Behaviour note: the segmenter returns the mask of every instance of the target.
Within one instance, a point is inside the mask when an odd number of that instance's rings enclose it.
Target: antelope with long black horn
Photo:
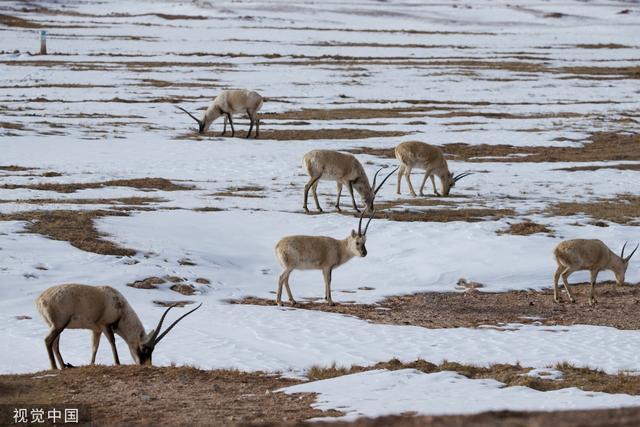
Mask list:
[[[304,198],[303,209],[309,214],[307,205],[309,189],[312,190],[316,207],[319,212],[323,212],[317,196],[317,188],[319,181],[324,180],[335,181],[337,186],[337,197],[335,207],[340,212],[340,199],[343,186],[346,185],[349,191],[354,209],[359,212],[353,193],[354,188],[364,201],[366,210],[373,211],[373,206],[376,195],[382,186],[397,169],[397,168],[387,175],[380,184],[376,187],[377,174],[384,168],[379,169],[374,176],[373,185],[371,185],[362,164],[351,154],[330,150],[312,150],[303,156],[303,166],[306,170],[310,178],[304,188]]]
[[[250,127],[248,132],[246,138],[250,137],[254,124],[256,127],[255,138],[259,138],[259,128],[260,122],[257,116],[257,113],[263,105],[263,97],[255,91],[243,90],[225,90],[217,96],[204,113],[201,119],[199,119],[185,109],[178,106],[177,108],[189,115],[194,120],[198,123],[198,132],[203,135],[218,117],[224,116],[224,127],[221,136],[226,134],[227,121],[230,123],[232,133],[231,136],[235,136],[235,131],[232,116],[235,114],[247,114],[250,121]]]
[[[455,175],[449,171],[448,165],[442,150],[438,147],[417,141],[409,141],[399,144],[395,149],[395,156],[400,163],[397,179],[397,194],[401,194],[401,179],[404,174],[411,193],[414,197],[416,195],[410,179],[410,175],[413,168],[426,170],[419,191],[420,196],[424,196],[423,190],[427,179],[430,178],[435,196],[448,196],[452,187],[461,179],[472,174],[471,172],[466,172]],[[437,190],[434,176],[438,176],[441,182],[442,190],[441,195]]]
[[[597,302],[594,295],[594,286],[600,271],[609,270],[613,272],[616,279],[614,289],[624,284],[626,272],[630,259],[638,249],[640,243],[626,258],[624,254],[627,243],[625,243],[619,256],[612,251],[601,241],[597,239],[575,239],[564,241],[557,245],[553,252],[557,264],[557,268],[554,277],[554,301],[559,303],[558,292],[558,280],[562,277],[565,289],[571,302],[576,302],[569,289],[568,279],[571,274],[576,271],[586,270],[590,271],[590,285],[589,304],[593,305]]]
[[[179,321],[199,308],[201,304],[180,317],[160,334],[164,319],[173,306],[169,307],[163,314],[156,328],[147,333],[136,313],[122,294],[114,288],[107,286],[92,286],[76,284],[65,284],[48,288],[36,300],[37,309],[50,328],[45,342],[52,370],[57,368],[56,359],[61,369],[72,366],[64,362],[59,349],[60,335],[64,329],[88,329],[93,331],[91,365],[95,362],[101,334],[106,336],[111,346],[115,364],[120,364],[115,342],[115,333],[123,338],[129,348],[134,361],[141,365],[151,365],[153,352],[156,346]]]
[[[331,289],[332,271],[356,256],[363,257],[367,256],[366,241],[366,235],[369,225],[375,214],[374,210],[366,223],[364,230],[362,230],[363,211],[360,216],[358,226],[358,231],[352,230],[347,238],[340,240],[324,236],[309,236],[299,235],[285,237],[278,242],[275,249],[277,257],[284,270],[279,277],[276,299],[278,305],[282,304],[281,298],[283,285],[287,292],[289,301],[292,305],[296,304],[289,286],[289,276],[293,270],[322,270],[325,284],[325,299],[328,305],[334,305],[331,295]]]

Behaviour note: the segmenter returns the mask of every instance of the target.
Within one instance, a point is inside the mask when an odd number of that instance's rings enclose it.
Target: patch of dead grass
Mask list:
[[[551,216],[563,216],[586,215],[596,220],[614,222],[620,224],[625,224],[636,225],[640,223],[640,196],[629,194],[620,194],[613,198],[609,199],[601,199],[589,202],[562,202],[551,206],[546,209],[546,213]]]
[[[1,188],[10,189],[28,189],[44,191],[53,191],[61,193],[72,193],[79,190],[90,189],[96,189],[108,187],[129,187],[141,190],[181,191],[194,189],[194,187],[182,184],[176,184],[169,180],[162,178],[139,178],[137,179],[129,179],[113,180],[101,182],[79,183],[42,183],[25,185],[11,184],[4,184]]]
[[[526,221],[510,224],[509,228],[496,232],[499,234],[528,235],[539,233],[553,234],[553,231],[545,225],[536,223],[532,221]]]
[[[514,216],[517,213],[511,209],[500,209],[477,207],[479,208],[459,208],[455,207],[455,203],[451,201],[428,197],[418,197],[410,199],[400,199],[376,203],[376,217],[396,221],[448,222],[456,221],[477,222],[488,220],[497,220],[501,218]],[[425,206],[439,207],[435,209],[420,209]],[[406,208],[403,206],[410,206],[413,208]]]
[[[35,168],[21,167],[23,166],[13,165],[6,165],[4,166],[0,165],[0,170],[5,171],[15,172],[19,172],[32,170]]]
[[[494,379],[510,386],[522,386],[541,391],[548,391],[574,387],[587,391],[611,393],[623,393],[633,395],[640,395],[640,376],[620,373],[616,375],[611,375],[599,370],[577,367],[564,362],[554,367],[563,372],[563,377],[558,380],[552,380],[526,376],[531,368],[508,364],[495,364],[488,367],[482,367],[445,361],[438,365],[419,359],[412,362],[402,362],[396,358],[370,366],[338,367],[334,364],[328,367],[313,366],[307,373],[308,380],[315,381],[376,369],[396,370],[405,369],[414,369],[427,373],[432,373],[446,371],[453,371],[471,379]]]
[[[274,391],[302,382],[260,372],[248,373],[231,370],[206,371],[191,367],[151,367],[130,365],[112,366],[98,366],[81,367],[54,372],[55,376],[45,376],[53,371],[45,371],[38,375],[31,374],[2,376],[0,380],[0,403],[16,405],[37,403],[53,405],[71,401],[76,405],[89,405],[91,413],[91,424],[100,425],[230,425],[277,425],[302,421],[314,417],[338,416],[343,414],[336,411],[321,411],[310,407],[315,399],[315,394],[302,394],[290,395]]]
[[[20,123],[6,122],[2,122],[4,121],[0,122],[0,128],[7,129],[17,130],[21,130],[24,129],[24,125]]]
[[[635,161],[640,160],[640,134],[628,134],[604,132],[598,132],[591,135],[590,139],[580,147],[564,146],[560,147],[556,146],[528,146],[518,147],[510,145],[492,145],[484,144],[472,145],[463,143],[445,144],[441,146],[447,158],[461,161],[474,162],[506,162],[510,163],[533,162],[581,162],[604,161]],[[365,154],[385,158],[395,158],[394,148],[359,147],[354,149],[344,150],[356,154]]]
[[[175,292],[188,296],[193,295],[195,292],[195,288],[191,285],[189,284],[179,283],[171,286],[170,289]]]
[[[381,131],[366,129],[341,128],[339,129],[311,129],[301,130],[295,129],[273,130],[261,130],[260,135],[260,139],[267,140],[289,141],[294,140],[310,140],[359,139],[405,136],[411,134],[411,132],[397,131]],[[179,139],[195,139],[199,140],[218,135],[210,132],[204,136],[194,132],[178,136]],[[237,132],[235,137],[242,138],[246,137],[246,132]]]
[[[33,199],[17,199],[13,200],[5,199],[0,199],[0,203],[32,204],[36,205],[53,204],[66,204],[89,205],[99,204],[121,206],[145,206],[152,203],[157,203],[166,201],[166,199],[150,197],[127,197],[123,198],[113,198],[91,199],[55,199],[51,198]]]
[[[85,251],[104,255],[131,256],[135,254],[134,250],[122,247],[103,239],[106,235],[97,231],[94,223],[94,219],[110,216],[127,216],[126,212],[100,210],[92,211],[70,211],[58,210],[54,211],[33,211],[10,214],[0,214],[0,221],[27,221],[26,232],[40,234],[55,240],[65,241],[77,248]]]
[[[501,329],[508,323],[529,323],[537,321],[545,325],[568,325],[581,324],[613,327],[618,329],[633,330],[640,330],[640,317],[636,315],[640,302],[640,284],[622,286],[615,292],[613,288],[614,282],[606,281],[597,283],[595,290],[598,303],[594,308],[587,305],[589,288],[588,283],[580,283],[569,285],[578,303],[554,303],[552,289],[537,291],[484,292],[479,290],[471,292],[433,292],[389,297],[377,304],[350,304],[345,303],[329,306],[324,303],[308,302],[298,303],[298,308],[350,315],[376,323],[419,326],[429,328],[477,327],[483,325],[490,325]],[[276,301],[252,297],[239,300],[231,300],[232,303],[274,306]],[[549,272],[549,284],[551,287],[555,265],[550,257]],[[321,274],[318,279],[318,298],[319,300],[322,280]]]
[[[627,170],[640,171],[640,164],[615,164],[613,165],[598,165],[580,166],[576,166],[556,169],[556,170],[572,172],[581,171],[594,171],[604,169]]]
[[[139,289],[156,289],[158,285],[165,283],[164,279],[157,277],[149,277],[144,279],[135,281],[127,284],[127,286]]]

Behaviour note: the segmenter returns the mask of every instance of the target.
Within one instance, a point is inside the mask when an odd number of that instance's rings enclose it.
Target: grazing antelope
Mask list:
[[[231,115],[246,112],[250,120],[250,127],[246,138],[249,138],[254,125],[256,126],[255,138],[259,138],[259,125],[260,121],[257,117],[257,113],[263,105],[263,97],[255,91],[243,90],[225,90],[217,96],[204,113],[201,120],[197,118],[182,107],[176,107],[187,114],[197,122],[199,126],[199,133],[202,134],[206,132],[212,123],[220,116],[224,115],[224,127],[221,136],[226,134],[227,119],[229,121],[233,138],[235,131]]]
[[[340,200],[343,184],[348,187],[354,209],[359,212],[353,193],[354,188],[361,196],[368,211],[373,211],[373,204],[376,194],[391,175],[395,172],[397,168],[387,175],[377,188],[375,187],[377,175],[383,168],[379,169],[374,176],[373,185],[370,185],[368,178],[362,165],[353,155],[331,150],[312,150],[303,156],[303,166],[306,170],[310,178],[304,188],[304,200],[303,209],[308,213],[307,201],[309,189],[312,190],[316,207],[319,212],[323,212],[317,197],[317,185],[320,180],[331,180],[336,182],[337,190],[336,210],[341,211]]]
[[[395,149],[395,156],[400,162],[399,172],[397,178],[397,194],[401,194],[401,179],[404,174],[412,196],[416,196],[415,192],[410,179],[410,175],[413,168],[424,169],[425,172],[419,192],[420,196],[424,196],[423,191],[427,178],[431,178],[433,188],[435,196],[440,196],[436,187],[434,176],[438,176],[441,182],[443,196],[448,196],[451,188],[454,187],[456,182],[461,179],[472,174],[471,172],[467,172],[456,175],[449,171],[447,162],[444,157],[442,150],[438,147],[417,141],[409,141],[399,144]]]
[[[589,270],[591,274],[590,281],[590,287],[589,304],[592,305],[597,302],[594,296],[594,286],[599,272],[603,270],[613,271],[616,279],[615,287],[623,285],[629,261],[640,245],[638,245],[626,258],[624,254],[626,243],[623,247],[620,256],[611,251],[603,242],[597,239],[574,239],[564,241],[557,245],[553,252],[558,266],[554,278],[554,301],[559,303],[558,292],[558,282],[561,275],[567,293],[572,303],[576,301],[569,290],[568,281],[569,275],[576,271]]]
[[[169,307],[162,315],[156,329],[146,333],[142,324],[136,313],[122,294],[114,288],[107,286],[92,286],[76,284],[65,284],[48,288],[36,300],[37,309],[50,328],[45,342],[52,369],[57,369],[54,353],[61,369],[72,366],[64,363],[59,348],[60,333],[65,329],[88,329],[93,331],[91,364],[95,364],[101,333],[104,333],[110,343],[115,363],[120,364],[115,342],[114,333],[122,337],[128,345],[133,358],[139,365],[151,365],[154,348],[179,321],[199,308],[202,304],[180,317],[160,334],[161,328],[166,315],[173,306]]]
[[[373,212],[362,232],[361,226],[364,212],[359,216],[358,231],[352,230],[350,235],[346,239],[340,240],[323,236],[306,236],[300,235],[284,237],[276,245],[276,254],[279,261],[284,270],[279,277],[276,301],[278,305],[282,304],[281,297],[283,285],[285,286],[289,300],[292,305],[296,304],[289,286],[289,276],[293,270],[322,270],[325,284],[325,299],[329,305],[334,306],[331,296],[331,288],[332,270],[347,262],[354,256],[364,257],[368,254],[365,246],[366,240],[366,234],[369,224],[375,213]]]

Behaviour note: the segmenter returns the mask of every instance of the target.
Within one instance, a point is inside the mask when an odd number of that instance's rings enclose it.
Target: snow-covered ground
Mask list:
[[[0,126],[0,165],[17,165],[62,173],[54,178],[34,177],[32,172],[0,171],[0,213],[34,210],[20,199],[86,199],[140,196],[164,199],[148,205],[158,210],[132,212],[130,216],[100,218],[96,225],[115,242],[138,251],[134,257],[124,258],[87,253],[62,242],[23,232],[25,223],[0,220],[0,373],[37,371],[48,366],[43,340],[46,330],[33,305],[38,293],[58,283],[108,284],[121,290],[150,329],[163,311],[151,301],[186,299],[205,303],[202,309],[184,320],[159,347],[153,361],[158,364],[190,364],[204,368],[234,368],[300,375],[312,365],[367,365],[397,357],[402,360],[454,361],[468,364],[517,363],[539,369],[563,361],[613,372],[640,370],[640,332],[593,326],[547,327],[517,324],[506,330],[456,328],[443,330],[373,324],[341,315],[286,308],[230,305],[225,301],[249,295],[272,298],[280,271],[273,251],[276,241],[288,234],[320,234],[343,238],[358,224],[355,218],[333,213],[334,185],[321,183],[321,202],[331,213],[309,216],[302,214],[302,188],[307,178],[300,164],[303,153],[315,148],[391,147],[410,138],[436,143],[505,144],[520,146],[575,145],[595,131],[639,132],[640,103],[637,80],[610,75],[596,79],[563,72],[563,67],[638,67],[640,10],[628,2],[439,2],[327,2],[292,4],[285,2],[68,2],[47,7],[75,12],[66,14],[25,13],[21,2],[2,2],[3,12],[49,26],[49,57],[31,56],[38,49],[38,30],[0,26],[0,52],[0,76],[0,122],[19,126]],[[452,169],[478,172],[455,186],[452,200],[472,206],[515,209],[515,218],[480,222],[416,223],[375,220],[370,227],[367,258],[353,260],[333,273],[333,295],[336,302],[375,302],[389,295],[425,291],[453,291],[460,277],[484,283],[488,292],[549,287],[555,266],[550,251],[562,238],[599,237],[617,251],[626,240],[639,241],[637,226],[574,226],[585,217],[552,218],[537,212],[552,202],[612,197],[619,193],[640,194],[638,172],[610,169],[570,173],[558,170],[570,163],[451,163]],[[442,414],[497,409],[563,409],[638,404],[638,399],[568,390],[546,393],[461,378],[451,373],[375,372],[300,386],[321,394],[322,408],[347,406],[349,414],[373,415],[406,411],[435,413],[424,406],[430,390],[446,388],[450,406],[432,405]],[[173,100],[194,111],[202,108],[225,87],[251,87],[267,96],[263,112],[279,112],[309,108],[410,108],[417,99],[429,107],[445,108],[399,118],[291,121],[264,119],[263,130],[355,128],[417,132],[408,136],[344,141],[324,139],[301,141],[251,140],[214,137],[183,139],[194,130],[193,122],[174,108]],[[197,186],[196,190],[169,192],[110,187],[66,193],[2,188],[1,184],[70,183],[157,176]],[[169,275],[212,281],[187,298],[162,285],[153,290],[132,289],[125,284],[148,277]],[[65,331],[61,351],[72,365],[89,362],[90,332]],[[319,297],[323,290],[321,272],[294,272],[291,284],[297,299]],[[552,226],[556,235],[511,236],[495,234],[523,216]],[[532,63],[558,72],[463,66],[454,61]],[[260,186],[255,198],[215,196],[230,187]],[[361,155],[368,173],[396,161]],[[38,209],[94,209],[108,206],[47,203]],[[357,393],[370,394],[374,377],[380,384],[374,400],[359,407]],[[421,395],[419,400],[397,401],[386,397],[410,392]],[[640,282],[637,260],[627,271],[627,282]],[[396,199],[392,181],[380,192],[380,200]],[[98,361],[111,364],[110,348],[103,341]],[[203,17],[207,19],[164,19],[156,13]],[[437,117],[449,111],[470,112],[466,117]],[[122,360],[131,362],[125,344],[118,340]],[[331,63],[323,54],[356,58]],[[613,43],[621,46],[609,49],[578,47]],[[245,132],[245,119],[237,118],[235,130]],[[340,393],[346,386],[354,390],[348,401]],[[576,272],[571,281],[585,281],[588,275]],[[218,212],[193,211],[205,207],[224,209]],[[467,405],[470,395],[478,396],[477,405]],[[185,257],[196,265],[181,265]],[[560,18],[544,17],[558,11]]]

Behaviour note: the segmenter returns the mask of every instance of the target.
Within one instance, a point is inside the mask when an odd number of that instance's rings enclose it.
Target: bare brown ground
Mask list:
[[[570,172],[583,171],[592,171],[604,169],[629,170],[636,171],[640,171],[640,164],[617,164],[613,165],[603,165],[581,166],[576,166],[564,168],[560,168],[556,170],[566,171]]]
[[[31,404],[56,405],[62,402],[73,405],[89,405],[92,425],[240,425],[250,423],[291,423],[314,417],[342,415],[336,411],[323,412],[309,407],[316,397],[312,394],[289,395],[273,391],[301,382],[258,373],[244,373],[224,370],[206,371],[188,367],[170,367],[166,368],[131,366],[90,366],[55,372],[57,376],[49,377],[50,371],[34,374],[0,376],[0,403],[5,404]]]
[[[126,216],[126,212],[101,210],[91,211],[69,211],[60,210],[56,211],[38,211],[22,212],[11,214],[0,214],[0,221],[27,221],[26,231],[46,236],[54,240],[66,241],[76,248],[89,252],[106,255],[131,256],[135,254],[134,250],[121,247],[111,242],[104,240],[105,235],[97,231],[94,224],[96,218],[108,216]]]
[[[50,23],[46,25],[41,24],[37,22],[32,21],[14,16],[5,14],[0,14],[0,24],[8,27],[21,28],[83,28],[78,26],[66,26],[54,25]]]
[[[53,191],[61,193],[72,193],[79,190],[109,187],[130,187],[142,190],[180,191],[185,190],[191,190],[195,187],[182,184],[176,184],[164,178],[139,178],[137,179],[127,179],[106,181],[102,182],[80,183],[43,183],[26,185],[10,184],[4,184],[1,188],[8,189],[19,189],[23,188],[35,190],[48,191]]]
[[[536,223],[532,221],[522,221],[524,222],[510,224],[508,229],[499,231],[498,234],[528,235],[538,233],[542,233],[553,234],[553,231],[545,225]]]
[[[621,286],[615,293],[613,289],[614,282],[600,282],[596,285],[595,292],[598,303],[594,308],[588,305],[588,284],[569,285],[578,303],[554,303],[552,289],[540,291],[480,292],[472,290],[465,292],[435,292],[389,297],[377,304],[339,304],[332,307],[322,302],[310,302],[298,303],[298,308],[352,315],[376,323],[420,326],[430,328],[475,327],[482,325],[503,325],[507,323],[526,323],[538,321],[545,325],[569,325],[580,324],[608,326],[620,329],[635,330],[640,329],[640,318],[637,314],[640,304],[640,284]],[[275,301],[251,297],[240,300],[236,300],[231,303],[263,305],[275,305]],[[554,271],[550,269],[549,281],[551,285]],[[560,297],[568,301],[562,291]]]
[[[331,140],[336,139],[361,139],[377,137],[388,137],[405,136],[410,134],[410,132],[394,131],[378,131],[366,129],[357,129],[342,128],[338,129],[314,129],[300,130],[296,129],[274,130],[261,130],[260,135],[260,139],[285,141],[294,140],[320,140],[327,139]],[[220,136],[218,132],[210,132],[205,135],[200,135],[195,132],[179,136],[180,139],[206,139],[207,137]],[[244,138],[246,135],[246,131],[238,131],[235,138]]]
[[[485,144],[471,145],[462,143],[446,144],[441,146],[448,158],[470,162],[506,162],[510,163],[529,162],[579,162],[602,161],[635,161],[640,160],[640,134],[628,134],[596,132],[581,147],[559,147],[555,146],[543,147],[538,146],[524,147],[519,147],[508,145],[489,145]],[[394,148],[382,148],[360,147],[348,151],[355,154],[367,154],[384,158],[394,158]]]
[[[628,194],[620,194],[613,198],[609,199],[602,199],[590,202],[565,202],[550,206],[546,211],[547,214],[553,216],[571,216],[581,214],[587,215],[597,220],[603,220],[615,222],[621,224],[627,224],[634,225],[640,223],[640,196]]]
[[[34,404],[55,406],[63,403],[72,407],[85,404],[88,410],[81,410],[82,421],[89,421],[94,425],[267,425],[271,426],[292,425],[306,425],[305,420],[316,417],[335,417],[344,415],[337,411],[322,411],[311,408],[316,396],[309,393],[290,395],[275,390],[302,382],[261,373],[246,373],[229,370],[205,371],[190,367],[145,367],[123,366],[89,366],[59,371],[46,371],[29,374],[0,376],[0,404],[25,406]],[[488,368],[481,368],[445,362],[439,366],[420,360],[408,364],[393,360],[368,367],[315,369],[316,378],[326,378],[369,369],[395,369],[412,368],[427,372],[453,370],[471,378],[495,378],[509,385],[523,385],[543,390],[575,386],[588,390],[638,394],[640,377],[626,375],[607,375],[603,373],[564,365],[558,366],[564,373],[564,380],[552,381],[521,376],[529,370],[516,365],[495,365]],[[503,426],[514,427],[551,425],[558,426],[635,426],[640,419],[640,408],[610,410],[559,412],[490,412],[474,415],[413,417],[408,414],[330,424],[341,426]],[[12,424],[11,414],[3,412],[2,424]]]
[[[144,206],[152,203],[156,203],[166,201],[166,199],[150,197],[127,197],[123,198],[114,198],[92,199],[54,199],[50,198],[36,199],[16,199],[12,200],[6,199],[0,199],[0,204],[4,203],[27,204],[43,205],[44,204],[66,204],[89,205],[97,204],[114,205],[137,206]]]
[[[380,108],[358,108],[354,107],[348,108],[318,108],[286,111],[278,113],[266,113],[261,115],[267,119],[290,120],[337,120],[360,119],[388,118],[427,117],[447,118],[462,117],[482,117],[494,119],[531,119],[554,118],[580,117],[580,114],[567,112],[551,114],[544,113],[536,114],[524,114],[520,115],[509,113],[499,113],[482,111],[462,110],[455,110],[450,106],[444,106],[417,104],[416,106],[408,107]]]
[[[437,198],[425,197],[418,197],[410,199],[399,199],[388,201],[380,202],[376,204],[376,217],[396,221],[406,221],[449,222],[454,221],[477,222],[488,220],[497,220],[501,218],[515,216],[516,212],[511,209],[475,208],[460,208],[454,207],[450,208],[447,206],[454,206],[453,202]],[[425,206],[436,206],[439,208],[431,209],[424,209]],[[405,208],[402,206],[411,206],[411,208]],[[345,211],[346,216],[350,214]]]
[[[16,172],[33,170],[33,168],[24,167],[16,165],[7,165],[3,166],[0,166],[0,170],[5,171],[9,171]]]

